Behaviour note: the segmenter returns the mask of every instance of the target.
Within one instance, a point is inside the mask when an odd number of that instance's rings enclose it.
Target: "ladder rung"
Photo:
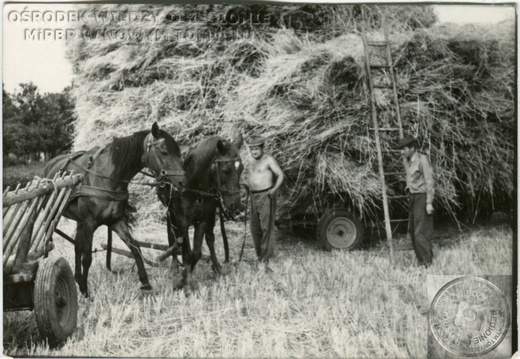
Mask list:
[[[402,151],[398,149],[388,149],[384,152],[395,153],[399,153]]]
[[[377,69],[386,69],[391,67],[390,65],[374,64],[369,64],[370,68]]]
[[[407,222],[410,220],[408,219],[391,219],[390,222]]]
[[[393,89],[393,86],[392,85],[382,84],[378,84],[373,86],[374,88],[383,89]]]
[[[386,41],[384,41],[368,40],[367,43],[368,45],[377,46],[385,46],[390,43]]]
[[[388,196],[388,199],[406,199],[410,197],[406,195],[401,195],[403,196]]]

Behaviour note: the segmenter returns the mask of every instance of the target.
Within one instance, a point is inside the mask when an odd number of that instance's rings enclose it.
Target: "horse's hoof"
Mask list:
[[[185,287],[186,283],[184,279],[185,278],[174,278],[173,283],[173,287],[174,291],[183,289]]]
[[[220,264],[218,265],[213,264],[212,267],[214,273],[218,275],[221,275],[222,273],[222,266]]]
[[[149,284],[148,284],[141,286],[140,289],[142,292],[153,291],[153,289],[151,285]]]

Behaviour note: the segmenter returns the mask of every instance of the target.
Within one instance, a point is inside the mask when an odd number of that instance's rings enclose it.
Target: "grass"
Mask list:
[[[34,176],[42,176],[43,172],[46,162],[34,162],[30,164],[19,164],[11,166],[3,166],[3,190],[8,186],[13,190],[19,182],[23,185],[32,180]]]
[[[193,286],[180,291],[173,291],[170,261],[157,268],[147,269],[156,295],[144,297],[139,292],[139,284],[133,260],[116,255],[111,266],[119,272],[115,275],[104,269],[104,253],[95,254],[89,280],[92,298],[79,298],[79,315],[77,331],[61,349],[52,350],[42,343],[31,312],[4,313],[4,354],[12,356],[189,357],[266,357],[417,358],[426,357],[428,303],[425,276],[444,274],[512,274],[512,233],[508,226],[472,229],[449,234],[436,232],[434,264],[428,270],[418,266],[412,251],[396,252],[396,266],[389,267],[387,252],[382,244],[369,250],[350,252],[322,252],[314,240],[300,238],[282,232],[277,236],[281,256],[272,264],[273,274],[256,268],[254,250],[248,236],[244,260],[236,266],[224,265],[224,276],[216,277],[205,259],[196,268]],[[158,224],[136,227],[136,235],[139,239],[157,243],[166,243],[164,227]],[[237,260],[243,235],[243,224],[228,224],[232,260]],[[73,247],[56,237],[56,248],[52,254],[64,256],[73,264]],[[94,247],[105,241],[105,230],[96,234]],[[219,258],[224,258],[218,228],[216,232]],[[64,220],[60,227],[72,233],[72,223]],[[157,252],[144,250],[146,256],[152,259]],[[121,241],[116,240],[115,245],[122,246]]]

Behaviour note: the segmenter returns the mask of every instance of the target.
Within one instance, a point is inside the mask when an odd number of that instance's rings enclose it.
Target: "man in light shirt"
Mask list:
[[[409,193],[409,232],[411,236],[414,250],[419,263],[427,267],[431,265],[433,258],[433,252],[430,237],[433,231],[433,202],[435,190],[435,185],[433,175],[433,169],[427,156],[418,152],[418,140],[411,136],[406,136],[398,142],[397,148],[400,149],[404,159],[404,164],[406,175],[407,190]]]

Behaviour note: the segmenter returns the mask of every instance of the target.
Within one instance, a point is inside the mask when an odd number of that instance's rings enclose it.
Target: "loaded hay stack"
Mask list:
[[[375,143],[370,133],[370,106],[365,81],[362,40],[359,33],[360,9],[359,5],[221,6],[214,5],[126,6],[95,6],[95,11],[142,11],[155,14],[152,22],[92,21],[81,26],[90,33],[90,39],[76,39],[69,44],[69,56],[75,71],[73,94],[76,100],[76,150],[107,143],[113,136],[122,136],[147,127],[152,121],[158,121],[183,145],[190,145],[205,136],[215,134],[233,139],[237,131],[264,136],[287,176],[284,192],[286,214],[302,208],[317,212],[341,199],[348,199],[361,214],[373,214],[380,205]],[[514,111],[515,81],[514,24],[504,22],[493,29],[471,26],[431,26],[436,18],[427,6],[367,7],[370,23],[379,21],[379,10],[385,12],[393,32],[391,37],[399,87],[399,98],[405,130],[421,138],[435,168],[438,186],[437,202],[451,213],[464,201],[500,193],[513,194],[516,124]],[[226,23],[225,16],[231,12],[247,14],[239,24]],[[391,116],[389,99],[378,96],[383,116]],[[124,30],[126,34],[145,33],[142,39],[107,34],[115,30]],[[270,14],[262,24],[253,24],[248,14]],[[209,13],[221,15],[222,21],[208,21]],[[200,18],[187,18],[185,14],[200,14]],[[155,39],[145,38],[150,33],[159,34]],[[149,213],[152,205],[148,204],[143,213]],[[161,212],[157,203],[153,209]],[[145,197],[154,198],[150,191]]]

